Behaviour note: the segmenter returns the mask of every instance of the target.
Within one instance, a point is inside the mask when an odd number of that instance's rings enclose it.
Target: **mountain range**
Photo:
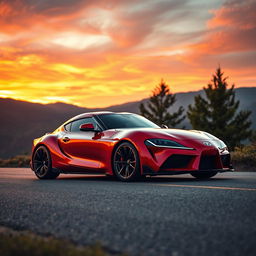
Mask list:
[[[51,132],[65,121],[70,118],[78,114],[86,112],[105,110],[116,112],[128,112],[139,113],[139,106],[141,102],[147,102],[148,98],[141,101],[130,102],[119,105],[116,105],[104,108],[85,108],[59,102],[51,104],[40,104],[6,98],[0,98],[0,113],[1,117],[0,134],[1,147],[0,148],[0,158],[8,158],[20,154],[25,154],[30,153],[32,142],[33,139],[41,136],[47,132]],[[240,101],[240,110],[251,110],[252,129],[256,129],[256,87],[245,87],[235,89],[236,93],[236,99]],[[198,91],[179,93],[176,94],[176,103],[171,107],[170,112],[174,112],[182,105],[186,110],[189,104],[193,104],[195,96],[199,94],[203,95],[203,90]],[[181,126],[185,126],[187,128],[191,128],[188,119],[185,119]]]

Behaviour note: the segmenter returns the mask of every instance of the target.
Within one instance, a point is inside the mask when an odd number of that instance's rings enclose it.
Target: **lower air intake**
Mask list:
[[[225,154],[227,155],[221,155],[221,159],[223,167],[225,168],[229,168],[231,164],[231,159],[230,154]]]
[[[216,156],[214,155],[202,155],[200,161],[199,169],[202,170],[217,169],[216,162]]]
[[[175,154],[171,156],[162,164],[161,169],[186,169],[188,166],[190,162],[193,158],[195,156],[187,155],[179,155]]]

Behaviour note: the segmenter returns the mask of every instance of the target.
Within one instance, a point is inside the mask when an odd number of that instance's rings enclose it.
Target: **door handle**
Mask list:
[[[61,140],[63,140],[63,142],[67,142],[71,139],[69,137],[65,137]]]

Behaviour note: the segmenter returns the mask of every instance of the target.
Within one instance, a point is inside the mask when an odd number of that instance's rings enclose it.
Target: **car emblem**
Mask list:
[[[212,146],[212,143],[208,141],[203,141],[203,144],[206,146]]]
[[[222,153],[226,150],[225,146],[224,148],[220,148],[219,146],[219,150],[221,154]]]

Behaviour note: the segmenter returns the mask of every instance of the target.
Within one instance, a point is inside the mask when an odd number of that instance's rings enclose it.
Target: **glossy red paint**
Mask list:
[[[86,113],[75,117],[67,121],[52,133],[45,135],[33,141],[32,158],[35,151],[40,145],[44,145],[50,151],[52,167],[63,173],[103,173],[113,175],[112,164],[113,153],[118,144],[125,141],[132,143],[138,152],[140,163],[140,168],[141,174],[153,175],[164,174],[190,173],[202,170],[209,166],[207,169],[213,169],[219,172],[232,170],[231,164],[225,165],[222,160],[222,156],[230,155],[226,147],[219,147],[218,143],[221,145],[217,138],[209,137],[206,133],[198,131],[191,131],[175,129],[147,128],[129,128],[103,129],[100,131],[91,131],[95,128],[93,123],[88,123],[80,125],[81,130],[72,132],[65,129],[66,125],[78,120],[85,118],[95,118],[96,121],[98,115],[107,114],[110,112],[96,112],[92,113]],[[157,139],[170,140],[174,142],[182,144],[185,148],[173,148],[148,144],[144,142],[150,139]]]
[[[80,130],[85,131],[93,131],[95,128],[93,124],[91,123],[87,123],[89,124],[84,124],[80,125]]]

